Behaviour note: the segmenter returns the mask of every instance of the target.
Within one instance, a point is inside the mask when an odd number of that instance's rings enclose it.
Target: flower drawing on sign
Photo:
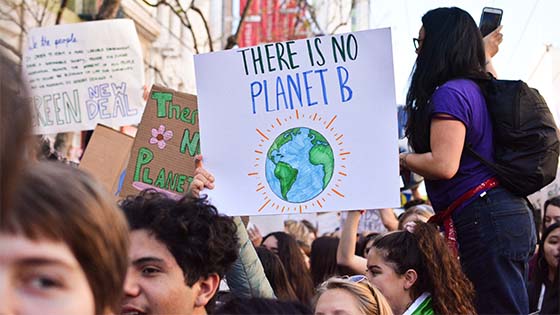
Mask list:
[[[158,129],[152,128],[151,132],[152,136],[149,141],[150,144],[157,144],[158,148],[160,149],[164,149],[167,144],[166,141],[169,141],[173,136],[173,132],[170,130],[165,131],[165,127],[164,125],[160,125]]]

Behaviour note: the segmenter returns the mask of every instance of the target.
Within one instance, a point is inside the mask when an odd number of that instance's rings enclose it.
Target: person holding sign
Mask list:
[[[466,12],[458,8],[439,8],[427,12],[422,19],[423,24],[415,41],[417,56],[406,101],[406,108],[409,118],[406,131],[410,144],[416,153],[400,154],[400,165],[425,177],[427,192],[440,223],[444,223],[450,246],[458,249],[463,269],[474,285],[477,294],[476,307],[479,314],[527,314],[529,310],[525,276],[528,257],[535,245],[535,233],[531,214],[525,201],[498,185],[495,172],[470,155],[462,153],[466,142],[487,160],[493,161],[494,146],[492,125],[484,97],[477,83],[465,78],[482,79],[488,78],[485,68],[487,61],[482,37],[472,17]]]

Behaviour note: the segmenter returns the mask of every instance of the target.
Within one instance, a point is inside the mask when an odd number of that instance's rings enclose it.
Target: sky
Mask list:
[[[499,51],[493,62],[500,78],[509,79],[521,79],[525,81],[535,80],[535,75],[542,75],[543,67],[547,66],[546,71],[552,71],[551,77],[557,77],[560,72],[560,66],[557,62],[551,70],[547,60],[543,60],[547,44],[560,49],[560,1],[556,0],[444,0],[370,0],[370,28],[392,27],[393,45],[397,104],[403,104],[405,97],[408,79],[416,56],[413,44],[412,38],[418,37],[418,32],[421,26],[421,18],[424,13],[431,9],[439,7],[454,6],[460,7],[470,13],[478,24],[483,7],[495,7],[503,10],[502,22],[504,39]]]

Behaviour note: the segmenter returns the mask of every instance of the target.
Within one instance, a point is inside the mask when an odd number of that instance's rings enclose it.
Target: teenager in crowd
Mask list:
[[[474,292],[472,285],[462,271],[458,260],[454,257],[437,230],[432,225],[418,221],[401,231],[391,232],[377,238],[369,252],[367,262],[367,276],[371,284],[377,287],[387,299],[395,315],[406,314],[476,314],[473,304]]]
[[[289,281],[292,285],[297,297],[299,301],[307,305],[309,305],[314,294],[314,288],[312,279],[309,270],[306,265],[304,259],[304,255],[301,251],[295,239],[290,235],[284,232],[273,232],[264,237],[261,245],[278,255],[283,264],[288,276]]]
[[[537,263],[533,272],[532,279],[530,283],[528,289],[530,308],[531,313],[537,311],[540,314],[560,314],[559,306],[560,302],[559,287],[559,277],[558,272],[560,256],[560,223],[557,222],[549,226],[544,230],[537,256]]]
[[[362,275],[355,275],[357,276],[338,278],[331,278],[319,286],[317,290],[317,294],[314,301],[314,315],[320,315],[357,314],[380,315],[391,315],[393,314],[387,301],[380,291],[369,284],[366,277]]]
[[[555,197],[548,199],[545,203],[543,207],[544,211],[543,215],[543,219],[542,232],[551,225],[560,222],[560,196],[555,196]]]
[[[235,224],[231,218],[219,215],[216,209],[205,200],[186,197],[177,201],[153,191],[144,191],[140,195],[128,197],[120,204],[130,224],[131,247],[129,256],[130,264],[124,288],[125,296],[122,302],[121,313],[160,314],[206,314],[212,305],[211,301],[217,290],[221,279],[238,256],[238,245]]]
[[[267,278],[274,291],[275,296],[280,300],[289,301],[294,301],[298,299],[293,288],[289,280],[283,264],[280,259],[276,254],[261,245],[255,249],[264,269]]]
[[[409,222],[420,221],[427,222],[434,214],[433,208],[431,206],[423,204],[419,204],[421,205],[416,205],[409,208],[405,210],[405,212],[400,215],[398,219],[398,229],[400,230],[404,229],[405,225]]]
[[[465,143],[470,144],[475,151],[487,160],[492,161],[494,149],[492,124],[481,89],[473,79],[487,79],[486,66],[493,54],[486,52],[482,37],[477,25],[468,13],[458,8],[439,8],[427,12],[422,19],[422,26],[415,41],[417,57],[411,78],[406,103],[408,118],[406,133],[415,153],[400,153],[400,164],[425,178],[427,194],[436,212],[433,221],[445,226],[447,235],[457,235],[457,243],[453,243],[454,237],[449,238],[451,246],[457,247],[463,269],[473,283],[477,293],[476,305],[478,313],[503,314],[528,314],[528,300],[526,286],[527,261],[535,246],[536,236],[531,213],[525,201],[499,185],[494,172],[469,153],[463,154]],[[499,43],[501,36],[498,30],[489,35]]]
[[[358,241],[356,247],[356,254],[364,258],[367,258],[368,253],[373,243],[373,242],[381,233],[376,232],[372,232],[362,237]]]
[[[103,187],[81,171],[59,163],[44,162],[28,166],[20,175],[19,185],[13,190],[11,207],[0,209],[0,314],[118,314],[128,262],[128,229],[125,219]]]

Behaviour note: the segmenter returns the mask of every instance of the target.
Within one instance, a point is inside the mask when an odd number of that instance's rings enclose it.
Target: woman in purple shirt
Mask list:
[[[488,160],[493,161],[493,137],[492,126],[484,97],[477,83],[469,79],[488,79],[486,68],[491,57],[486,55],[483,40],[474,20],[468,13],[458,8],[440,8],[427,12],[422,19],[423,25],[415,42],[418,56],[411,78],[406,107],[408,114],[407,136],[415,153],[400,155],[400,165],[425,177],[428,195],[436,212],[436,222],[444,226],[449,245],[457,248],[463,269],[474,285],[477,293],[476,307],[479,314],[527,314],[529,310],[526,289],[527,260],[535,245],[535,232],[532,223],[532,216],[524,200],[515,196],[499,185],[494,172],[463,150],[466,143],[470,144],[475,151]]]

